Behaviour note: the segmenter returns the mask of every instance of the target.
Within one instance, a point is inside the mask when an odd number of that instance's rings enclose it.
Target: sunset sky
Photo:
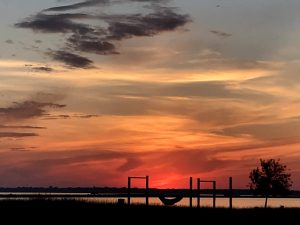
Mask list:
[[[300,189],[300,31],[300,0],[42,0],[0,0],[0,187],[27,186],[126,186],[127,176],[150,175],[150,187],[168,188],[175,187],[188,187],[188,176],[217,180],[217,187],[226,187],[229,175],[234,178],[234,188],[247,188],[249,172],[259,164],[259,159],[279,158],[291,170],[294,189]]]

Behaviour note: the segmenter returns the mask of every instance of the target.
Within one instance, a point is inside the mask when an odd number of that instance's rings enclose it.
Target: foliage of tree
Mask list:
[[[260,159],[260,166],[250,172],[249,179],[250,177],[251,182],[249,185],[251,190],[253,190],[255,194],[265,195],[266,199],[265,203],[265,207],[267,207],[267,202],[268,196],[280,196],[287,195],[290,191],[292,185],[291,174],[287,171],[287,166],[281,163],[279,158],[278,160],[272,159],[266,160]]]

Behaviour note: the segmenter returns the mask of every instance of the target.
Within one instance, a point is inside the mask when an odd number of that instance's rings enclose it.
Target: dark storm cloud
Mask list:
[[[68,5],[66,5],[56,7],[52,7],[45,10],[44,10],[45,12],[50,11],[64,11],[80,9],[82,8],[96,6],[98,5],[103,6],[108,6],[112,4],[121,3],[135,2],[150,3],[165,3],[169,1],[170,0],[126,0],[122,1],[106,0],[88,0],[77,3]]]
[[[296,118],[290,118],[290,119],[274,121],[273,123],[255,124],[243,125],[225,128],[222,130],[216,133],[220,135],[237,137],[246,135],[262,140],[270,140],[275,139],[273,140],[288,139],[297,139],[300,135],[300,117]]]
[[[64,114],[62,115],[48,115],[42,119],[46,120],[52,120],[65,119],[69,119],[72,117],[69,115]]]
[[[110,0],[89,0],[85,1],[69,5],[54,7],[49,8],[43,11],[65,11],[78,9],[86,7],[89,7],[97,5],[105,5],[110,3]]]
[[[135,158],[131,157],[133,158],[127,158],[125,163],[118,168],[117,170],[120,171],[125,172],[135,169],[143,164],[141,160],[139,158]]]
[[[83,14],[60,14],[50,15],[42,14],[38,14],[34,16],[26,19],[22,22],[18,23],[15,24],[16,27],[21,28],[29,28],[35,31],[49,33],[71,33],[71,32],[83,34],[88,33],[94,32],[94,30],[87,25],[83,24],[72,22],[72,19],[79,19],[87,17]]]
[[[222,38],[227,38],[232,36],[233,35],[222,31],[213,30],[209,31],[213,34],[218,36]]]
[[[133,164],[137,165],[140,160],[139,157],[143,154],[127,152],[119,151],[104,150],[100,149],[94,150],[85,149],[87,150],[74,151],[68,150],[70,151],[60,151],[59,154],[53,152],[37,152],[32,154],[36,154],[36,160],[32,160],[28,163],[32,164],[36,169],[39,167],[50,167],[62,165],[70,165],[76,163],[82,163],[92,161],[102,161],[119,160],[124,160],[126,164],[120,165],[122,166],[126,165],[128,161],[130,161],[127,165],[132,164],[130,167],[126,166],[127,169],[134,167]]]
[[[88,119],[95,118],[99,117],[99,115],[83,114],[77,115],[79,114],[72,115],[74,114],[68,114],[70,115],[65,114],[62,114],[58,115],[48,115],[43,118],[45,120],[53,120],[70,119],[75,118],[84,119]]]
[[[166,85],[166,87],[160,91],[160,95],[170,96],[187,97],[191,96],[212,97],[222,98],[235,99],[245,99],[255,101],[262,101],[269,102],[275,99],[273,96],[265,93],[249,89],[243,88],[245,89],[236,89],[228,82],[218,82],[211,81],[207,82],[195,82],[175,84]]]
[[[102,55],[113,54],[118,54],[118,52],[116,50],[115,45],[107,41],[104,41],[93,38],[89,36],[85,36],[75,35],[68,40],[71,47],[76,50],[78,51],[85,52],[89,52]]]
[[[136,2],[147,2],[156,3],[167,2],[171,0],[129,0],[127,1]]]
[[[248,143],[239,145],[229,146],[225,146],[221,148],[220,147],[216,147],[213,149],[210,150],[216,153],[229,153],[240,152],[238,153],[245,152],[249,152],[254,151],[258,149],[264,149],[276,147],[283,147],[289,145],[295,144],[299,144],[300,142],[300,140],[296,138],[294,139],[287,140],[281,139],[273,139],[265,140],[262,142],[258,141],[254,143]]]
[[[145,16],[140,16],[124,17],[124,21],[110,21],[108,29],[109,33],[108,39],[113,39],[120,40],[126,38],[130,38],[134,36],[152,36],[165,31],[171,31],[176,29],[181,26],[185,25],[189,21],[189,17],[186,15],[180,15],[171,11],[163,11],[165,12],[149,14]]]
[[[29,137],[38,136],[37,134],[33,133],[24,133],[8,132],[0,132],[0,138],[16,138]]]
[[[16,152],[27,152],[32,150],[33,149],[29,149],[22,147],[16,147],[14,148],[10,148],[11,151]]]
[[[10,44],[14,44],[14,41],[13,41],[9,39],[10,40],[6,40],[5,43]]]
[[[160,157],[164,160],[159,160],[158,163],[162,163],[162,161],[166,161],[167,165],[171,168],[177,169],[179,173],[188,174],[200,172],[209,172],[219,170],[227,167],[237,162],[233,160],[224,160],[218,159],[213,157],[213,154],[206,149],[196,150],[190,150],[186,149],[184,150],[175,150],[171,152],[163,153]]]
[[[238,89],[234,86],[238,84],[224,81],[204,81],[168,83],[161,82],[157,83],[153,82],[135,82],[131,81],[125,82],[112,81],[112,82],[100,87],[97,85],[89,87],[89,90],[99,92],[103,95],[112,96],[120,96],[153,97],[194,97],[226,99],[247,100],[247,101],[264,103],[273,103],[278,96],[274,96],[268,93],[263,92],[251,89],[243,88]]]
[[[28,184],[36,186],[41,186],[42,183],[47,186],[56,182],[62,186],[81,186],[82,176],[86,177],[85,181],[85,185],[95,185],[97,180],[110,182],[110,179],[116,175],[122,177],[122,171],[117,170],[121,164],[129,159],[135,159],[138,161],[139,154],[129,152],[104,150],[100,149],[93,150],[85,149],[84,151],[82,149],[73,151],[72,150],[58,151],[15,151],[13,150],[3,153],[0,159],[0,176],[7,178],[2,181],[12,186],[16,186],[22,184]],[[98,162],[100,167],[97,166],[94,170],[86,166],[89,162]],[[102,164],[110,163],[108,167],[101,167]],[[50,172],[54,180],[48,177]],[[3,155],[8,157],[4,159]],[[113,164],[117,161],[120,163]],[[80,182],[76,183],[79,179]],[[91,174],[95,174],[92,177]]]
[[[27,18],[20,22],[14,25],[19,28],[25,28],[44,33],[55,33],[68,34],[65,38],[65,50],[61,51],[54,51],[49,55],[55,60],[60,61],[71,67],[82,68],[90,68],[93,62],[89,59],[83,56],[82,57],[72,51],[91,53],[102,55],[119,54],[113,42],[135,37],[148,37],[160,34],[161,32],[173,31],[189,22],[191,18],[187,15],[178,14],[175,8],[160,5],[169,1],[147,0],[135,0],[119,1],[97,0],[84,1],[74,4],[50,8],[43,11],[34,16]],[[143,5],[150,3],[156,7],[147,8],[153,12],[142,14],[108,15],[101,13],[94,14],[74,13],[59,13],[66,11],[101,5],[105,6],[113,4],[129,3],[131,2],[139,2]],[[55,11],[55,14],[46,13],[50,11]],[[90,23],[90,20],[92,20],[98,23]],[[100,23],[102,25],[94,25]]]
[[[21,152],[24,150],[18,146],[15,150],[9,151],[2,154],[0,166],[0,174],[4,182],[12,186],[27,184],[38,186],[42,184],[46,186],[57,182],[61,186],[81,186],[76,182],[84,177],[85,185],[94,185],[97,180],[105,180],[108,184],[112,184],[114,179],[120,179],[124,178],[124,173],[129,171],[140,174],[148,174],[149,172],[154,175],[166,176],[166,174],[177,173],[186,176],[197,173],[214,171],[219,172],[225,169],[232,168],[237,169],[242,161],[244,165],[251,160],[244,159],[238,160],[226,159],[222,160],[213,156],[210,149],[199,150],[193,149],[176,150],[168,152],[155,151],[151,152],[139,152],[135,153],[123,151],[112,151],[101,149],[86,150],[44,151],[35,151]],[[71,176],[72,178],[67,185],[64,181]],[[99,166],[86,166],[90,164],[95,165],[96,161]],[[100,172],[101,176],[97,177]],[[165,171],[162,175],[161,171]],[[106,174],[103,178],[102,174]],[[106,186],[103,182],[102,186]]]
[[[37,72],[52,72],[55,70],[51,68],[46,66],[41,66],[43,67],[32,67],[33,70]]]
[[[65,99],[66,95],[62,93],[59,93],[62,91],[58,91],[57,93],[38,92],[34,94],[33,95],[31,98],[33,101],[40,102],[54,102],[61,101]]]
[[[80,118],[85,119],[96,118],[100,116],[98,115],[86,114],[84,115],[75,115],[72,117],[76,118]]]
[[[6,108],[0,108],[0,120],[1,118],[8,119],[16,119],[14,120],[23,119],[28,119],[32,118],[39,117],[46,115],[46,109],[44,108],[62,108],[66,105],[62,105],[53,103],[48,103],[32,101],[26,101],[24,102],[18,103],[14,103],[14,105]]]
[[[112,81],[100,85],[98,84],[89,86],[78,95],[82,96],[86,96],[86,91],[94,96],[102,96],[95,101],[91,101],[87,98],[83,101],[89,105],[93,104],[94,112],[102,115],[135,116],[142,115],[176,115],[191,119],[195,125],[190,124],[184,128],[190,130],[197,130],[208,129],[214,132],[216,127],[221,128],[231,126],[235,124],[245,124],[255,121],[259,121],[265,118],[270,119],[270,115],[264,113],[262,108],[273,105],[278,100],[278,96],[274,96],[267,92],[262,92],[245,88],[237,88],[238,84],[226,81],[222,82],[178,82],[174,83],[164,82],[154,82]]]
[[[25,126],[7,125],[0,125],[0,129],[46,129],[46,127],[34,126],[27,125]]]
[[[84,14],[56,14],[52,15],[40,14],[27,19],[25,21],[15,24],[16,27],[23,28],[29,28],[40,32],[59,33],[71,33],[85,35],[85,37],[92,37],[96,38],[95,35],[102,35],[106,33],[109,35],[101,38],[108,39],[115,39],[119,40],[125,38],[129,38],[135,36],[152,36],[164,31],[172,31],[185,24],[190,21],[189,15],[181,15],[169,10],[165,10],[160,12],[151,13],[147,15],[122,15],[116,16],[112,15],[95,17]],[[109,26],[107,32],[102,28],[93,28],[85,24],[72,22],[72,19],[92,19],[90,18],[102,20],[107,22]],[[76,36],[77,39],[80,36]]]
[[[85,68],[83,69],[91,68],[93,61],[85,57],[81,56],[71,53],[64,51],[54,51],[49,54],[53,59],[58,61],[62,62],[71,67],[80,68]]]

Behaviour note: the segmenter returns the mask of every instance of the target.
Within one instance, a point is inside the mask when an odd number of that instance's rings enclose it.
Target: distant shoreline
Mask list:
[[[67,194],[67,198],[70,194],[79,195],[85,194],[87,198],[93,195],[99,197],[126,197],[128,192],[127,188],[101,187],[68,187],[64,188],[56,187],[16,187],[12,188],[8,187],[0,187],[0,197],[4,197],[6,193],[15,193],[13,194],[22,193],[29,194],[31,195],[36,194],[38,195],[43,194],[47,195],[48,194]],[[190,197],[190,189],[161,189],[149,188],[149,197],[157,197],[161,195],[172,196],[177,196]],[[257,198],[261,197],[264,198],[264,196],[255,195],[253,192],[248,189],[233,189],[232,196],[235,198]],[[131,193],[132,197],[143,197],[146,189],[140,188],[132,188]],[[289,195],[283,196],[274,196],[271,198],[300,198],[300,191],[294,189]],[[216,189],[216,197],[220,198],[227,197],[228,193],[228,189]],[[201,197],[205,198],[210,197],[213,193],[211,189],[201,189]],[[197,192],[193,190],[193,195],[197,197]]]
[[[0,199],[11,198],[63,198],[68,199],[68,198],[72,199],[77,198],[125,198],[129,195],[125,194],[115,193],[116,194],[101,193],[97,194],[87,193],[77,193],[79,194],[71,193],[56,193],[42,192],[20,193],[10,193],[0,192]],[[242,198],[265,198],[265,196],[261,195],[233,195],[232,198],[237,198],[235,199]],[[287,196],[271,196],[267,197],[270,199],[275,198],[285,199],[284,198],[290,199],[291,198],[300,199],[300,196],[289,195]],[[168,194],[167,197],[172,197],[181,196],[184,198],[188,198],[191,196],[187,194]],[[145,198],[145,194],[131,194],[130,197],[133,198]],[[147,196],[150,198],[155,198],[161,196],[158,194],[151,194]],[[201,198],[212,198],[212,195],[200,195]],[[216,198],[228,198],[228,196],[224,195],[216,195]],[[198,195],[194,195],[191,197],[196,198],[197,196]]]

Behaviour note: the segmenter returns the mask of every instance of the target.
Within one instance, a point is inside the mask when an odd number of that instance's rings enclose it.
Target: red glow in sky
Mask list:
[[[0,1],[0,13],[3,18],[0,22],[1,35],[0,44],[0,186],[126,186],[127,176],[140,176],[149,175],[152,187],[164,188],[187,187],[190,176],[217,180],[218,187],[227,187],[229,175],[233,177],[235,188],[247,188],[249,171],[258,165],[260,158],[278,158],[290,168],[295,189],[300,189],[300,150],[300,133],[299,56],[299,32],[296,28],[300,18],[298,1],[294,0],[283,3],[267,0],[262,5],[256,1],[238,0],[217,3],[210,0],[165,1],[137,0],[115,1],[81,1],[65,1],[48,0],[38,2],[33,0],[23,1]]]

